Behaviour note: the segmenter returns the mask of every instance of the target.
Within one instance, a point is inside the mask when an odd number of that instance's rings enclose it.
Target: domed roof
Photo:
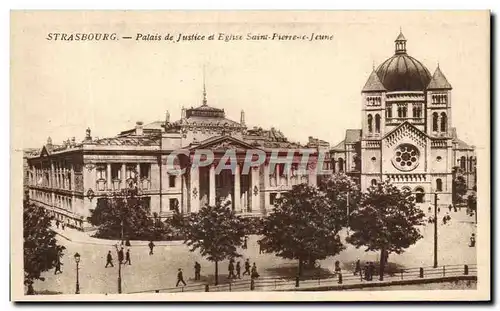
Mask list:
[[[406,40],[401,32],[395,42],[396,48],[395,55],[383,62],[376,70],[377,75],[383,85],[387,91],[423,91],[428,85],[431,79],[431,75],[429,71],[421,62],[410,56],[406,52]]]

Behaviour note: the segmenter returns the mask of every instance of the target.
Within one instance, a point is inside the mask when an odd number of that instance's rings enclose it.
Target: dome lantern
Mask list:
[[[402,33],[401,29],[400,28],[400,33],[396,39],[395,42],[395,53],[398,54],[406,54],[406,41],[407,41]]]

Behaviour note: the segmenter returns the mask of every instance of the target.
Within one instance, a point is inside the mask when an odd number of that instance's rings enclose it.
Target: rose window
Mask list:
[[[398,146],[396,150],[395,149],[395,154],[392,160],[393,163],[396,168],[407,171],[412,170],[418,165],[419,153],[418,149],[414,146],[409,144],[405,144]]]

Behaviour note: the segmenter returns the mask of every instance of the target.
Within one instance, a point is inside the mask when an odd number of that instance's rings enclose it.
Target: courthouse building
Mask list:
[[[97,201],[128,187],[138,187],[140,196],[147,198],[152,214],[156,213],[161,217],[169,217],[177,205],[182,213],[195,212],[206,204],[215,204],[219,199],[230,203],[235,211],[246,216],[263,216],[272,208],[273,202],[282,192],[290,190],[293,185],[300,183],[317,184],[316,163],[320,152],[327,157],[323,169],[329,170],[329,143],[310,136],[306,145],[290,142],[278,129],[247,128],[243,110],[239,122],[227,118],[224,110],[209,106],[204,89],[202,103],[198,108],[183,109],[180,120],[171,121],[168,111],[164,120],[146,124],[137,121],[136,127],[122,132],[114,137],[97,139],[91,136],[91,132],[88,128],[83,142],[76,142],[75,138],[66,141],[61,145],[54,145],[50,138],[40,151],[32,151],[24,157],[27,170],[28,195],[31,201],[48,209],[59,219],[72,226],[83,229],[89,226],[86,221],[90,210],[96,207]],[[199,149],[209,149],[214,152],[215,160],[214,165],[191,170],[192,156],[180,155],[175,160],[175,168],[187,168],[187,174],[177,175],[167,169],[167,156],[178,149],[184,149],[193,154]],[[310,160],[304,173],[299,170],[300,155],[297,153],[289,173],[283,164],[278,164],[276,170],[270,170],[269,158],[274,151],[284,158],[290,149],[310,152]],[[249,174],[242,174],[243,162],[247,150],[262,150],[267,156],[267,161],[258,167],[250,169]],[[215,175],[215,166],[228,149],[236,152],[238,165],[233,173],[229,168]]]
[[[358,180],[362,190],[382,180],[389,180],[397,186],[411,190],[414,194],[418,203],[429,203],[433,193],[438,193],[439,205],[449,205],[452,201],[452,181],[456,172],[463,173],[469,189],[474,187],[476,179],[476,159],[474,148],[458,138],[452,122],[452,88],[438,64],[432,76],[429,71],[421,62],[407,54],[405,38],[401,32],[395,41],[395,53],[372,71],[361,91],[362,109],[362,124],[360,129],[347,129],[344,140],[332,148],[331,154],[333,170],[345,172]]]

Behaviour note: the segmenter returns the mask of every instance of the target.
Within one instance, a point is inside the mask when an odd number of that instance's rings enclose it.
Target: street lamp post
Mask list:
[[[436,193],[434,193],[434,268],[437,268],[438,264],[437,254],[438,250],[438,246],[437,221],[438,223],[437,216],[437,212],[438,208],[437,204],[438,198],[438,194]]]
[[[121,267],[122,263],[120,259],[118,245],[115,245],[117,251],[118,267],[118,293],[121,294],[122,292],[122,284],[121,271]]]
[[[79,276],[79,269],[80,255],[77,251],[77,253],[75,253],[74,257],[76,264],[76,287],[75,294],[80,294]]]

